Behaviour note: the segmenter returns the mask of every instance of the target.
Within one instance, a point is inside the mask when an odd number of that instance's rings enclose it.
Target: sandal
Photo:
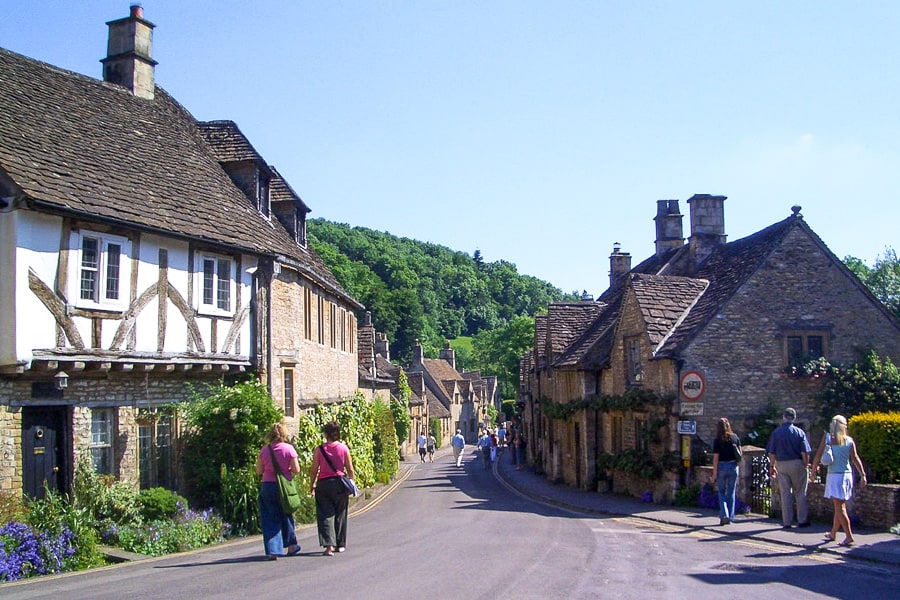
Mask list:
[[[825,533],[824,535],[824,539],[827,541],[835,541],[835,536],[830,533]]]
[[[846,547],[850,547],[854,545],[854,540],[851,540],[845,539],[840,542],[838,542],[838,546]]]
[[[301,550],[301,545],[297,544],[293,546],[293,549],[288,550],[285,554],[285,556],[292,556],[298,554]]]
[[[334,555],[334,552],[333,547],[330,546],[326,548],[324,552],[324,556],[328,556],[330,557]]]

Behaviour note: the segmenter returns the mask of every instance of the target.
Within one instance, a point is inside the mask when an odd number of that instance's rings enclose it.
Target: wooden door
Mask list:
[[[67,491],[68,466],[66,459],[66,424],[67,406],[43,406],[39,407],[23,407],[22,443],[23,455],[23,492],[32,498],[45,498],[45,487],[52,491]]]

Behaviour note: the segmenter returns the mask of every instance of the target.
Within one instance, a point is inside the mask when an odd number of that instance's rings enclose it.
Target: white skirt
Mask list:
[[[852,497],[853,479],[852,473],[828,473],[826,479],[824,498],[835,498],[847,501]]]

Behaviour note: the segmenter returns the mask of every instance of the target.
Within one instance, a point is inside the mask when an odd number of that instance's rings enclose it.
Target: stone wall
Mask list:
[[[863,528],[881,530],[887,530],[900,523],[900,485],[869,484],[864,491],[855,486],[852,498],[847,505],[849,515]],[[824,484],[818,483],[811,483],[808,488],[808,495],[811,519],[828,523],[832,522],[833,514],[832,500],[824,498]]]

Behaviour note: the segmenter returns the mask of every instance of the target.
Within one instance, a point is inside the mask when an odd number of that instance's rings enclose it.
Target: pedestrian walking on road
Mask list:
[[[805,431],[795,425],[796,411],[792,408],[786,408],[783,413],[783,424],[773,431],[767,446],[767,452],[770,463],[770,477],[776,480],[780,490],[783,529],[788,529],[793,526],[794,505],[796,501],[798,527],[809,527],[807,490],[809,477],[811,448]]]
[[[426,448],[429,459],[430,462],[434,463],[434,456],[436,445],[436,439],[434,435],[429,434],[427,440],[427,444]]]
[[[520,470],[524,468],[525,439],[523,434],[517,431],[514,435],[513,446],[514,444],[514,454],[516,466],[516,470]]]
[[[865,471],[854,441],[847,433],[847,419],[841,415],[835,415],[830,424],[829,433],[824,436],[813,461],[814,470],[817,470],[827,446],[830,446],[833,461],[828,465],[824,497],[832,500],[834,511],[832,529],[824,535],[827,540],[835,541],[839,530],[843,529],[845,537],[838,545],[851,546],[854,542],[850,520],[845,503],[851,498],[853,490],[853,475],[851,466],[856,468],[859,474],[859,488],[865,489],[867,482]]]
[[[491,452],[492,444],[490,435],[488,430],[484,430],[480,438],[478,439],[477,446],[482,455],[483,464],[485,468],[489,468],[491,461]]]
[[[340,426],[335,422],[330,422],[323,426],[323,433],[326,441],[314,450],[309,476],[310,494],[315,496],[318,538],[320,546],[324,548],[324,556],[333,556],[334,552],[342,552],[346,549],[349,494],[342,480],[342,475],[354,479],[354,470],[349,449],[344,443],[340,442]]]
[[[300,552],[300,546],[297,541],[293,514],[285,512],[282,507],[274,460],[283,476],[291,480],[300,470],[297,453],[294,447],[287,443],[287,430],[283,424],[277,422],[265,437],[266,445],[259,452],[256,464],[256,473],[261,476],[261,484],[259,496],[259,505],[264,547],[268,560],[276,560],[279,555],[292,555]]]
[[[465,439],[460,429],[457,429],[455,434],[451,439],[451,446],[453,450],[456,466],[460,468],[465,446]]]
[[[729,420],[723,417],[717,423],[717,432],[713,444],[713,464],[712,479],[716,484],[718,495],[720,525],[726,525],[734,522],[735,512],[735,492],[737,479],[739,475],[739,465],[741,457],[741,447],[739,438],[732,430]]]
[[[420,460],[423,464],[425,461],[427,450],[427,438],[425,432],[421,432],[417,438],[418,450],[420,456]]]

